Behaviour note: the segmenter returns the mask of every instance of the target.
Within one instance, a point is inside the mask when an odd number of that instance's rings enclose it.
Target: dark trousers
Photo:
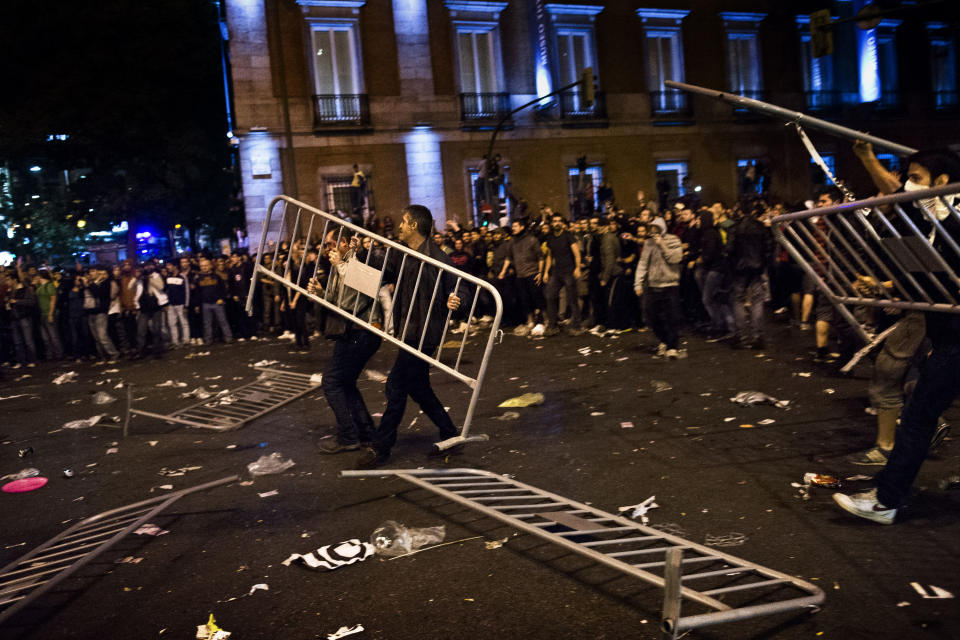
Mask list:
[[[900,425],[896,428],[895,445],[884,468],[876,477],[878,501],[885,506],[893,508],[899,507],[909,491],[928,452],[931,439],[937,427],[939,418],[960,394],[960,339],[955,335],[952,339],[940,341],[935,339],[933,351],[924,364],[914,391],[901,414]]]
[[[152,351],[155,356],[159,357],[163,350],[162,332],[161,334],[163,310],[160,308],[153,311],[141,311],[137,317],[136,328],[136,348],[140,355],[145,355],[147,350],[147,333],[149,332],[151,341]]]
[[[235,336],[248,339],[254,335],[253,318],[248,315],[245,309],[246,299],[242,298],[239,300],[227,299],[227,310],[228,318],[231,322]]]
[[[751,338],[756,342],[764,339],[764,326],[766,290],[762,272],[753,275],[739,274],[734,276],[733,287],[733,309],[738,335],[741,340],[745,341]],[[750,306],[749,317],[750,332],[748,336],[748,316],[746,305],[749,301]]]
[[[589,285],[590,305],[592,309],[594,325],[601,325],[605,326],[607,322],[608,305],[609,281],[606,286],[600,285],[599,274],[591,274],[589,278]]]
[[[86,315],[70,316],[67,319],[67,330],[65,334],[67,341],[67,349],[72,356],[77,358],[86,356],[90,354],[91,339]]]
[[[659,288],[649,287],[644,290],[643,295],[644,314],[646,319],[646,323],[650,326],[657,338],[666,345],[667,349],[678,349],[678,327],[681,322],[679,291],[679,286]]]
[[[441,439],[447,439],[455,436],[459,433],[446,411],[431,387],[429,377],[429,363],[401,349],[387,379],[385,393],[387,405],[378,428],[374,433],[373,446],[378,453],[387,454],[396,443],[398,428],[404,414],[408,396],[418,404],[424,413],[438,427]],[[434,353],[436,346],[432,350],[424,348],[424,353]]]
[[[322,377],[322,389],[337,421],[337,440],[339,444],[346,445],[371,441],[375,427],[371,416],[357,387],[357,380],[369,360],[380,347],[382,338],[364,329],[352,328],[335,341],[332,358]]]
[[[553,272],[550,276],[545,288],[548,324],[553,327],[558,327],[558,311],[561,286],[566,292],[566,303],[572,309],[571,329],[579,329],[581,322],[577,289],[577,284],[572,272],[564,273]]]
[[[298,301],[294,311],[294,328],[296,345],[305,349],[309,347],[309,330],[307,320],[309,314],[312,310],[313,304],[303,296]]]

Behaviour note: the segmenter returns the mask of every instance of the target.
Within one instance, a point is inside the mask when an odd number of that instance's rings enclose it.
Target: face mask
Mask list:
[[[940,198],[925,198],[917,201],[922,208],[936,217],[938,221],[942,221],[948,217],[950,213],[949,209]],[[908,180],[904,185],[904,192],[910,192],[924,190],[928,188]],[[955,200],[955,196],[951,198],[951,205]]]

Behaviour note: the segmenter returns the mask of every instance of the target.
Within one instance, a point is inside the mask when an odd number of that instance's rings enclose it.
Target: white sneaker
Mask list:
[[[666,343],[660,343],[657,348],[656,355],[658,357],[662,357],[667,354],[668,349]]]
[[[467,330],[468,326],[468,322],[461,322],[458,327],[451,331],[452,334],[462,334]]]
[[[889,508],[879,503],[877,499],[877,489],[875,488],[866,492],[849,495],[841,493],[834,493],[833,498],[838,505],[846,511],[859,517],[888,525],[893,524],[897,512],[897,508]]]
[[[239,337],[235,340],[237,340],[237,342],[241,343],[246,341],[246,339],[242,337]]]
[[[295,339],[295,334],[289,331],[286,331],[279,336],[278,335],[278,339],[283,340],[291,340]]]
[[[537,323],[530,331],[530,336],[543,336],[545,330],[545,326],[541,323]]]

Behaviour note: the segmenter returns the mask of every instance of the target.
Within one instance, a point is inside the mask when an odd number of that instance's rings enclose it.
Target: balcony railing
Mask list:
[[[314,111],[314,130],[326,130],[344,128],[364,128],[370,125],[369,99],[367,94],[313,95]]]
[[[815,111],[834,110],[839,109],[842,103],[842,92],[838,91],[805,91],[805,97],[806,105],[808,110]]]
[[[679,117],[684,118],[688,118],[692,116],[692,107],[687,93],[676,89],[666,89],[668,90],[650,92],[651,106],[651,116],[656,119],[665,118],[674,118]]]
[[[488,121],[498,121],[510,112],[510,93],[460,93],[461,121],[465,122]]]
[[[588,107],[579,89],[560,93],[560,111],[561,119],[570,122],[598,122],[607,120],[607,112],[604,92],[596,92],[593,104]]]
[[[936,110],[941,111],[950,111],[957,110],[960,105],[960,92],[953,90],[950,91],[941,90],[932,92],[933,105]]]

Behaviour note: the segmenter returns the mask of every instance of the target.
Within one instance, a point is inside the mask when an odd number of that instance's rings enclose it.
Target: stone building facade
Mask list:
[[[439,222],[475,219],[481,194],[475,183],[495,125],[505,113],[578,79],[585,66],[594,69],[598,90],[596,103],[587,107],[578,88],[541,101],[507,119],[495,145],[509,191],[534,207],[542,203],[569,213],[572,193],[584,172],[593,188],[606,180],[625,209],[633,208],[638,188],[655,199],[658,185],[673,197],[699,185],[704,200],[734,200],[743,189],[766,189],[787,201],[803,200],[821,179],[793,131],[780,122],[735,110],[721,102],[668,90],[662,82],[671,79],[737,93],[804,111],[918,148],[944,144],[944,131],[957,131],[956,16],[928,16],[920,9],[862,32],[850,22],[836,26],[832,56],[812,58],[808,14],[824,3],[785,0],[661,0],[650,7],[637,0],[582,0],[578,3],[522,0],[226,0],[230,62],[248,233],[256,239],[270,198],[284,193],[326,210],[346,209],[354,163],[367,175],[367,209],[394,217],[410,201],[428,205]],[[831,165],[864,197],[871,193],[846,140],[810,134]],[[833,19],[852,16],[863,0],[834,1]],[[764,177],[765,184],[743,183],[751,163]]]

